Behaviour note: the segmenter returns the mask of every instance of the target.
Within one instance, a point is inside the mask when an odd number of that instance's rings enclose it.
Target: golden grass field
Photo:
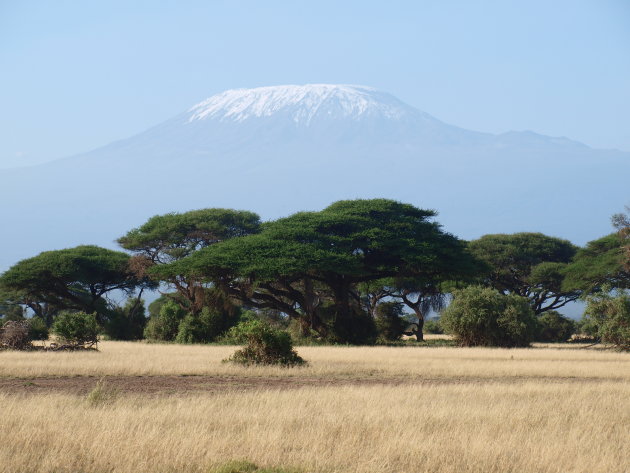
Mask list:
[[[298,352],[310,362],[306,368],[242,368],[222,362],[236,347],[167,345],[103,341],[95,353],[0,352],[0,379],[26,386],[23,391],[0,389],[0,472],[84,472],[203,472],[227,460],[242,459],[264,466],[292,467],[304,472],[533,472],[629,472],[630,465],[630,354],[564,345],[559,348],[503,349],[428,347],[298,347]],[[231,384],[223,390],[166,391],[157,395],[121,390],[108,383],[108,377],[140,377],[140,381],[200,377],[207,381],[220,379],[265,380],[269,384]],[[30,380],[56,377],[61,383],[87,377],[91,387],[102,377],[104,386],[101,396],[61,390],[29,391]]]

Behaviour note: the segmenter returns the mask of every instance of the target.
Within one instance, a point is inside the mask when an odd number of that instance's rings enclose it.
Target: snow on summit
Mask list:
[[[315,117],[342,118],[374,117],[392,119],[423,116],[426,120],[429,116],[407,105],[390,95],[366,86],[318,84],[307,85],[291,85],[229,90],[213,96],[194,106],[189,111],[189,122],[210,119],[224,121],[240,122],[253,118],[269,117],[273,115],[287,115],[297,124],[309,125]]]

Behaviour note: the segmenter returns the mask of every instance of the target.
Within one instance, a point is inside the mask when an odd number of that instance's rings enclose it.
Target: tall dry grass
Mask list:
[[[410,379],[448,378],[541,377],[592,378],[630,381],[630,354],[611,351],[548,348],[510,349],[426,347],[297,347],[299,354],[310,362],[309,366],[288,370],[280,368],[244,368],[221,362],[234,352],[237,347],[221,346],[151,344],[132,342],[104,342],[99,344],[99,352],[0,352],[0,376],[5,377],[144,375],[202,375],[268,377],[327,377],[331,378],[376,377],[402,377]]]
[[[299,390],[228,393],[215,396],[148,398],[121,395],[116,399],[96,407],[82,398],[56,394],[27,397],[0,395],[0,471],[30,473],[120,473],[203,472],[214,464],[231,459],[247,459],[263,466],[293,466],[309,472],[370,473],[430,472],[537,473],[556,472],[623,473],[630,467],[630,384],[622,382],[546,383],[529,381],[504,384],[428,385],[304,388]]]

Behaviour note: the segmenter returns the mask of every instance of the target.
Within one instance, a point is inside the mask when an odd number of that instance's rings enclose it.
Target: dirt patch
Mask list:
[[[161,395],[168,395],[194,393],[205,393],[214,394],[231,391],[270,390],[274,389],[283,390],[308,387],[347,386],[375,386],[466,384],[511,384],[526,381],[537,380],[543,383],[573,382],[582,383],[612,381],[594,378],[543,377],[451,378],[414,379],[406,378],[310,378],[306,377],[284,378],[265,378],[193,375],[195,376],[107,376],[103,378],[88,376],[65,377],[15,378],[0,378],[0,393],[11,394],[43,394],[57,392],[79,395],[86,395],[94,388],[99,379],[103,379],[108,388],[114,389],[122,394]]]

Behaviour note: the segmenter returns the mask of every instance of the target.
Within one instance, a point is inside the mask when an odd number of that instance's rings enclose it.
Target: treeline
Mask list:
[[[188,343],[217,341],[241,322],[259,318],[289,328],[295,338],[333,343],[364,344],[398,340],[405,332],[421,340],[427,313],[443,311],[442,325],[464,345],[527,346],[533,339],[566,339],[576,328],[556,310],[581,297],[589,300],[583,328],[590,336],[624,346],[624,335],[630,340],[630,302],[624,291],[630,287],[629,224],[626,213],[613,217],[617,231],[578,248],[569,241],[537,233],[494,234],[467,243],[447,232],[434,220],[436,212],[385,199],[339,201],[318,212],[301,212],[274,221],[262,222],[256,213],[217,208],[155,216],[117,240],[124,252],[89,246],[46,252],[19,262],[0,276],[0,313],[4,322],[27,316],[42,330],[51,327],[60,314],[81,312],[94,317],[103,334],[114,339],[150,339]],[[148,307],[148,318],[142,297],[146,291],[159,289],[163,295]],[[112,295],[123,293],[129,297],[122,307],[112,302]]]

